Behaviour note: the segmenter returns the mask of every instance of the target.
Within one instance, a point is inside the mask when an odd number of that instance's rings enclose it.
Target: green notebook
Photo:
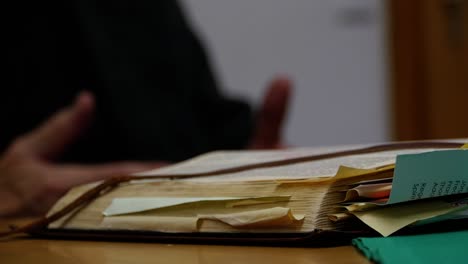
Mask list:
[[[389,264],[394,263],[422,263],[426,264],[433,263],[468,263],[468,230],[463,231],[409,236],[405,236],[366,238],[358,238],[353,240],[353,245],[357,247],[364,255],[372,261],[379,263]]]

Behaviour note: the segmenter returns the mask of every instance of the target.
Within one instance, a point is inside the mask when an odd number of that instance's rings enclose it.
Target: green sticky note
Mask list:
[[[353,245],[359,249],[370,260],[378,263],[389,264],[395,263],[399,264],[404,263],[422,263],[426,264],[435,263],[466,263],[468,260],[468,252],[467,248],[468,242],[468,230],[463,231],[443,233],[428,234],[411,236],[405,236],[381,238],[358,238],[353,240]]]
[[[398,155],[397,157],[391,193],[387,204],[391,204],[396,203],[427,198],[463,193],[468,193],[468,149],[458,149],[454,150],[449,150],[437,151],[415,154]]]

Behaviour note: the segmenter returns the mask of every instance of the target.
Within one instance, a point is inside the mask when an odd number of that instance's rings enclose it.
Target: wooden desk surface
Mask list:
[[[58,263],[97,263],[101,264],[110,263],[192,263],[200,264],[219,263],[267,263],[271,264],[280,263],[370,263],[351,246],[331,248],[288,248],[233,246],[169,244],[145,243],[111,242],[83,241],[51,240],[36,239],[25,237],[0,242],[0,263],[47,263],[51,264]],[[6,222],[0,220],[2,230]]]

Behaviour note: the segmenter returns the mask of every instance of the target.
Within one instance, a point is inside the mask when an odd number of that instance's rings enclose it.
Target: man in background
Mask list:
[[[253,115],[249,106],[241,101],[227,98],[221,95],[205,54],[198,40],[187,24],[176,1],[118,1],[84,0],[62,1],[54,0],[45,2],[29,1],[14,1],[5,8],[13,17],[12,26],[5,29],[7,46],[6,53],[8,69],[3,79],[4,83],[0,115],[2,125],[0,143],[0,199],[5,202],[0,204],[0,215],[12,215],[20,213],[43,213],[67,190],[75,185],[156,167],[172,162],[183,160],[208,151],[220,149],[273,148],[281,146],[280,133],[290,91],[290,83],[285,77],[273,80],[257,115]]]

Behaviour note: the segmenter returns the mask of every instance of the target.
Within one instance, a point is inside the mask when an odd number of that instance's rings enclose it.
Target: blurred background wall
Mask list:
[[[387,43],[385,2],[372,0],[292,0],[288,1],[278,0],[183,0],[190,21],[208,50],[213,65],[225,92],[245,97],[254,104],[258,104],[270,79],[277,74],[283,73],[288,75],[293,79],[295,86],[294,94],[284,135],[288,144],[299,146],[305,146],[387,141],[391,138],[389,113]]]

